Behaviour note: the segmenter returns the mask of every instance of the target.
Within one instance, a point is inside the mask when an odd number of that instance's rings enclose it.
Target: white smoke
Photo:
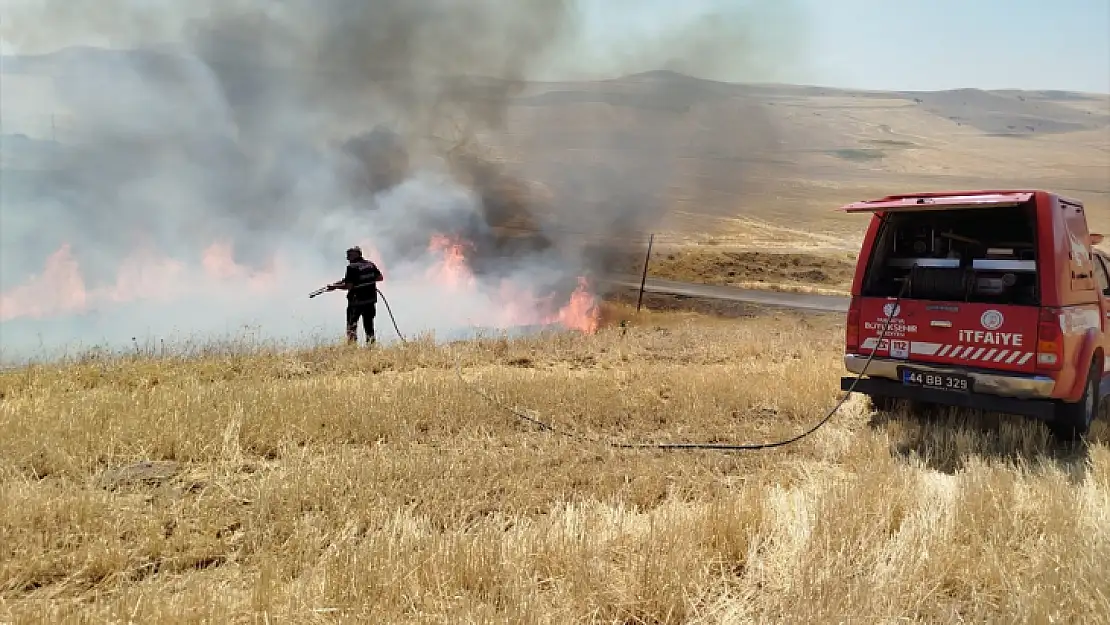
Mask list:
[[[62,317],[0,321],[0,358],[15,359],[101,345],[127,349],[135,341],[173,344],[200,336],[234,335],[249,326],[265,337],[293,341],[342,338],[344,301],[340,291],[309,300],[307,292],[342,277],[345,248],[359,243],[378,254],[388,280],[382,286],[405,334],[454,332],[462,326],[498,324],[504,319],[506,281],[518,292],[558,290],[564,297],[586,263],[560,251],[576,243],[549,232],[546,249],[483,252],[491,273],[472,290],[447,293],[427,275],[438,260],[425,252],[431,235],[458,228],[477,237],[489,231],[489,205],[475,186],[451,175],[433,138],[462,126],[464,133],[503,131],[509,103],[519,83],[565,62],[575,48],[580,16],[573,3],[560,0],[480,0],[463,4],[434,0],[317,0],[188,2],[115,0],[22,0],[5,4],[0,37],[18,52],[49,50],[59,42],[104,46],[120,40],[160,46],[120,51],[68,48],[46,59],[22,57],[15,71],[48,76],[66,122],[60,145],[41,170],[12,172],[6,155],[0,228],[0,291],[6,294],[41,271],[46,256],[69,243],[88,291],[112,289],[131,253],[146,245],[186,267],[175,275],[152,261],[134,282],[154,294],[180,286],[181,298],[119,301],[103,298]],[[567,215],[599,217],[622,228],[642,229],[660,215],[666,173],[676,157],[675,147],[659,140],[640,154],[639,177],[602,176],[588,163],[559,164],[559,175],[605,200],[587,207],[568,202],[557,207]],[[402,135],[412,161],[401,184],[368,192],[351,181],[367,165],[354,159],[343,144],[378,127],[392,128]],[[276,284],[252,291],[246,277],[218,281],[204,275],[202,250],[229,241],[239,264],[264,269],[272,256],[281,270]],[[687,49],[715,59],[703,36],[669,36],[667,51],[642,43],[657,58],[681,58]],[[393,333],[379,304],[378,337],[386,339]],[[458,82],[460,76],[490,77],[489,81]],[[724,37],[717,46],[735,45]]]
[[[309,299],[308,291],[343,278],[345,245],[312,245],[321,241],[360,244],[370,258],[380,262],[380,250],[389,250],[393,224],[433,211],[453,217],[478,213],[477,197],[439,172],[420,172],[378,198],[380,209],[372,213],[349,206],[335,211],[322,220],[301,222],[290,234],[271,239],[276,268],[263,267],[255,277],[244,275],[226,278],[207,274],[201,264],[180,264],[177,273],[156,262],[122,276],[145,288],[142,299],[114,300],[93,293],[78,314],[42,319],[17,319],[0,325],[0,362],[13,362],[78,353],[94,349],[128,350],[138,346],[174,350],[211,340],[235,341],[260,337],[294,347],[335,341],[342,338],[346,294],[340,290]],[[432,249],[414,258],[396,264],[382,263],[386,279],[380,286],[389,306],[379,299],[376,334],[383,344],[398,340],[390,311],[407,339],[430,334],[441,338],[458,336],[466,327],[511,327],[541,321],[540,311],[526,307],[515,316],[507,316],[503,288],[507,285],[528,296],[537,277],[558,277],[563,269],[541,256],[517,259],[509,275],[490,281],[464,272],[460,285],[440,279],[437,272],[443,269],[443,258]],[[120,285],[129,292],[131,282]]]

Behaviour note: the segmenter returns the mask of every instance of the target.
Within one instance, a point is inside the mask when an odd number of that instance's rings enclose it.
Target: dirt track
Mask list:
[[[843,297],[813,294],[770,291],[672,281],[652,278],[647,279],[644,292],[715,299],[819,312],[846,312],[848,308],[848,299]],[[609,285],[635,289],[639,288],[640,280],[632,276],[608,276],[602,280]]]

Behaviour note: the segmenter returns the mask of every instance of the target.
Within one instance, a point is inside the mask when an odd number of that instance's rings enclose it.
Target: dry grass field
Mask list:
[[[756,251],[686,246],[662,251],[654,257],[649,267],[649,274],[653,277],[671,280],[750,288],[848,295],[855,269],[854,255],[846,253],[828,253],[824,254]]]
[[[739,303],[646,296],[649,313],[632,313],[623,292],[599,335],[557,335],[438,344],[429,339],[371,350],[328,348],[290,353],[216,347],[174,357],[95,358],[0,372],[0,623],[108,622],[113,623],[1110,623],[1110,427],[1099,421],[1085,446],[1061,449],[1039,424],[994,415],[876,413],[858,396],[815,435],[782,448],[743,452],[620,450],[593,440],[746,443],[784,439],[816,424],[840,397],[842,317],[768,312]],[[845,292],[867,218],[836,213],[843,203],[901,192],[1012,187],[1051,189],[1087,202],[1092,229],[1110,233],[1110,95],[966,90],[929,93],[847,91],[803,86],[723,84],[664,71],[586,83],[532,83],[509,104],[504,127],[483,137],[512,172],[555,188],[555,205],[611,219],[618,212],[630,230],[658,233],[649,275],[673,280],[821,293]],[[8,113],[4,132],[22,134],[0,157],[29,190],[38,184],[30,148],[81,134],[75,115],[36,101],[23,122]],[[487,401],[458,375],[483,391],[587,439],[547,433]],[[49,77],[5,75],[6,84],[35,86],[49,102]],[[643,259],[639,243],[621,269],[638,275]]]
[[[739,453],[623,450],[542,432],[486,402],[456,376],[455,360],[467,382],[577,434],[623,441],[755,442],[785,438],[816,423],[838,398],[840,318],[750,311],[729,319],[670,312],[634,313],[610,306],[608,318],[631,320],[626,330],[611,324],[596,335],[551,335],[516,340],[490,339],[437,346],[427,339],[374,350],[331,348],[295,353],[213,351],[184,357],[99,359],[8,371],[0,381],[0,622],[225,623],[682,623],[1108,622],[1110,573],[1110,434],[1102,422],[1082,449],[1060,449],[1034,424],[991,416],[875,414],[857,397],[817,434],[785,448]]]
[[[963,89],[935,92],[879,92],[785,85],[755,85],[720,83],[669,72],[650,72],[606,81],[533,84],[511,103],[505,131],[490,140],[502,146],[504,155],[535,179],[554,182],[565,205],[595,202],[599,213],[631,201],[658,218],[640,225],[659,234],[653,277],[755,288],[837,293],[846,289],[845,264],[853,260],[869,218],[836,211],[849,202],[908,192],[1012,188],[1043,188],[1085,202],[1092,230],[1110,233],[1110,94]]]
[[[882,92],[785,85],[755,85],[720,83],[669,72],[650,72],[607,81],[568,83],[536,83],[513,102],[502,144],[546,181],[584,164],[591,169],[574,180],[585,196],[624,199],[633,184],[661,194],[666,213],[663,229],[691,236],[749,238],[753,230],[766,225],[817,233],[831,244],[854,238],[866,220],[835,211],[843,203],[903,192],[989,188],[1048,188],[1088,203],[1097,229],[1110,230],[1110,94],[962,89],[934,92]]]

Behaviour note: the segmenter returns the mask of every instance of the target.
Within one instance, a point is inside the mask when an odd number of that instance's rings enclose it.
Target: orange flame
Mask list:
[[[585,277],[579,277],[578,286],[571,295],[569,303],[563,307],[556,313],[555,317],[558,322],[567,327],[585,333],[594,333],[598,330],[600,323],[600,308],[596,297],[590,292],[588,282]]]
[[[235,262],[231,241],[217,241],[204,249],[197,266],[163,255],[151,248],[142,248],[123,259],[112,284],[90,288],[70,247],[67,243],[47,258],[42,272],[18,286],[0,294],[0,322],[21,318],[40,318],[84,313],[104,305],[146,300],[166,301],[211,293],[213,289],[226,288],[244,289],[252,293],[271,291],[278,286],[280,273],[273,258],[264,268],[257,270]],[[600,325],[600,309],[586,279],[580,277],[578,286],[563,305],[557,307],[553,295],[540,297],[528,288],[504,279],[492,296],[497,310],[494,324],[503,327],[518,325],[559,325],[585,333],[594,333]],[[429,243],[429,250],[438,261],[426,271],[425,278],[443,288],[455,292],[476,292],[480,285],[468,264],[466,254],[474,245],[468,241],[437,234]],[[362,248],[366,257],[380,264],[376,250],[365,243]]]
[[[118,272],[114,286],[87,291],[86,299],[92,302],[107,301],[115,303],[122,303],[146,299],[170,300],[181,290],[182,281],[188,278],[188,270],[185,264],[174,259],[159,255],[151,249],[142,249],[137,251],[123,261]],[[74,277],[81,283],[81,289],[85,289],[83,278],[78,274]]]
[[[23,284],[0,294],[0,322],[21,318],[39,318],[87,312],[102,304],[131,302],[141,300],[169,300],[193,294],[202,288],[211,288],[214,283],[240,286],[252,291],[264,290],[277,284],[277,274],[272,262],[264,271],[255,271],[234,262],[231,243],[222,241],[211,245],[203,251],[200,271],[190,271],[190,267],[181,261],[161,255],[149,249],[138,250],[123,260],[117,273],[114,284],[89,289],[69,244],[64,244],[46,260],[43,273],[31,278]]]
[[[469,268],[465,258],[464,249],[469,246],[465,242],[454,240],[444,235],[434,235],[429,244],[429,251],[440,257],[440,262],[430,267],[426,273],[427,278],[454,289],[473,289],[476,285],[476,280]]]
[[[244,284],[254,291],[265,291],[277,284],[277,273],[274,260],[270,260],[266,269],[259,271],[253,271],[248,267],[238,264],[234,261],[233,246],[229,241],[223,241],[212,244],[203,251],[202,258],[202,266],[207,277],[224,281],[234,281]]]
[[[560,324],[567,328],[585,333],[595,333],[600,325],[600,309],[597,298],[591,293],[587,279],[580,277],[576,288],[567,303],[550,314],[542,314],[543,309],[550,310],[553,306],[553,295],[541,297],[504,279],[499,286],[496,299],[500,311],[496,325],[503,327],[518,325],[547,325]],[[442,235],[434,235],[429,244],[429,250],[439,257],[439,262],[428,269],[426,277],[442,286],[455,292],[476,290],[478,281],[467,264],[465,250],[474,246],[466,242]]]
[[[223,242],[218,242],[206,248],[202,255],[202,266],[207,275],[222,279],[229,279],[241,276],[241,268],[233,261],[233,250],[230,244]]]
[[[41,317],[56,313],[65,314],[84,310],[88,304],[88,297],[77,263],[72,254],[70,247],[67,243],[48,257],[42,274],[5,293],[0,293],[0,322],[22,317]]]

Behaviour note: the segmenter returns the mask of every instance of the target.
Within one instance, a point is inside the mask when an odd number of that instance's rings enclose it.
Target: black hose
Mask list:
[[[798,441],[812,434],[822,427],[839,411],[867,371],[877,351],[877,346],[872,350],[861,371],[856,376],[851,386],[833,408],[813,427],[791,438],[775,442],[747,444],[727,444],[683,442],[649,443],[624,443],[586,436],[561,430],[530,415],[517,408],[506,405],[491,396],[479,387],[469,382],[463,377],[457,352],[455,366],[457,377],[475,393],[497,407],[550,433],[585,442],[600,444],[619,449],[695,450],[742,451],[767,449],[785,446]],[[887,331],[900,302],[909,288],[911,280],[907,280],[903,284],[891,307],[878,342],[886,338]]]
[[[407,343],[407,341],[400,331],[387,299],[383,293],[376,287],[375,287],[379,296],[381,297],[396,333],[399,338],[403,343]]]
[[[625,443],[590,437],[562,430],[526,413],[520,409],[504,404],[464,378],[457,352],[455,359],[455,371],[459,380],[473,392],[495,406],[550,433],[584,442],[600,444],[619,449],[694,450],[738,451],[760,450],[781,447],[797,442],[812,434],[829,422],[845,403],[867,371],[877,351],[877,346],[872,350],[860,372],[856,376],[851,386],[837,403],[822,419],[809,429],[791,438],[773,442],[746,444],[728,444],[684,442],[636,443]],[[886,338],[887,331],[902,299],[910,288],[913,279],[907,279],[903,284],[891,307],[882,331],[878,339],[879,344]],[[387,299],[381,291],[376,289],[382,299],[395,331],[402,342],[408,342],[399,329]]]

